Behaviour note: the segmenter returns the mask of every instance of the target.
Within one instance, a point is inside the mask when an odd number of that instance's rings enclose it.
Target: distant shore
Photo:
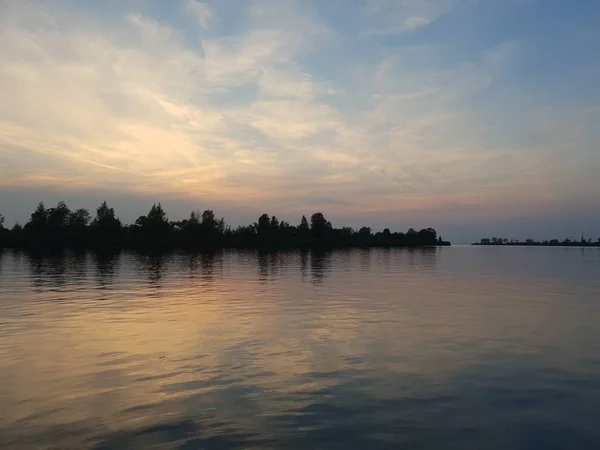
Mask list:
[[[566,242],[564,241],[560,242],[556,240],[550,241],[527,241],[491,242],[477,242],[470,244],[476,246],[523,246],[552,247],[600,247],[600,241],[592,242],[570,241]]]

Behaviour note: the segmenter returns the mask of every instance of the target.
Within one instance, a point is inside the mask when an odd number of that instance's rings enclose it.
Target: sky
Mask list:
[[[600,2],[595,0],[177,0],[0,0],[0,212],[9,224],[26,221],[40,199],[50,206],[64,199],[71,208],[86,207],[92,210],[105,198],[127,224],[160,201],[171,219],[183,218],[192,210],[212,209],[231,224],[251,223],[264,211],[292,223],[319,210],[336,225],[399,229],[433,227],[447,239],[465,242],[496,234],[509,238],[600,237]]]

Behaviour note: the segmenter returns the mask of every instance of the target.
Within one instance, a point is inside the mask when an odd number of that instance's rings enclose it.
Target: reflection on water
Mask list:
[[[600,442],[597,420],[600,409],[599,249],[490,248],[454,247],[435,249],[373,249],[326,252],[219,252],[202,254],[142,255],[124,252],[104,254],[63,252],[52,256],[0,251],[0,449],[147,449],[346,448],[543,449],[598,449]]]
[[[311,252],[311,277],[313,284],[317,285],[322,284],[325,278],[331,270],[331,252]]]
[[[114,281],[115,275],[119,270],[120,252],[93,253],[91,256],[95,265],[95,278],[99,287],[104,288],[110,288]]]

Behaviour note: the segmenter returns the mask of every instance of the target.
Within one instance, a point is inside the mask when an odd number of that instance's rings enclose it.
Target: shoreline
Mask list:
[[[519,242],[517,243],[490,243],[486,244],[480,243],[471,243],[470,245],[474,246],[491,247],[569,247],[592,248],[600,248],[600,243],[561,243],[555,244],[534,242],[534,243]]]

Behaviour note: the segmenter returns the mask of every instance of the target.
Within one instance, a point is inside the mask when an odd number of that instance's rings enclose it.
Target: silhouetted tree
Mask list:
[[[418,245],[435,245],[437,242],[437,234],[435,230],[431,228],[426,228],[428,229],[423,229],[419,231],[418,236]]]
[[[278,237],[279,235],[279,242],[283,245],[288,247],[290,246],[294,246],[299,244],[299,239],[297,231],[297,227],[291,225],[285,221],[281,221],[279,224]]]
[[[10,246],[12,243],[12,239],[13,237],[9,231],[4,229],[4,218],[0,213],[0,260],[2,256],[2,252],[1,249],[6,246]]]
[[[257,233],[259,237],[264,237],[269,235],[270,227],[270,218],[268,214],[262,214],[258,219],[256,226],[257,230]]]
[[[298,227],[298,236],[301,241],[305,241],[310,238],[310,229],[309,224],[307,218],[303,215],[301,219],[300,225]]]
[[[360,245],[361,246],[367,246],[371,245],[371,228],[369,227],[361,227],[358,231],[356,238],[356,244]]]
[[[202,214],[202,219],[201,224],[203,232],[209,236],[215,236],[223,233],[224,229],[225,223],[223,219],[217,220],[213,210],[205,210]]]
[[[222,234],[224,234],[228,229],[228,227],[223,217],[221,217],[217,222],[216,227],[217,233]]]
[[[48,213],[43,202],[40,202],[35,211],[31,215],[29,222],[25,226],[25,231],[40,233],[46,229],[48,220]]]
[[[190,229],[196,230],[199,229],[201,222],[201,215],[194,211],[190,212],[190,217],[186,226]]]
[[[272,234],[277,235],[279,231],[280,225],[279,221],[276,216],[272,216],[270,223],[270,230]]]
[[[256,245],[257,232],[257,228],[256,224],[252,224],[254,225],[240,226],[232,233],[232,242],[234,246],[239,247],[251,247]]]
[[[68,222],[70,228],[78,229],[82,229],[86,227],[89,223],[91,219],[90,212],[86,209],[80,208],[70,214]]]
[[[205,210],[202,214],[202,224],[207,228],[214,228],[216,225],[216,220],[214,212],[211,210]]]
[[[115,216],[115,212],[113,208],[108,208],[106,200],[97,208],[96,215],[90,226],[97,228],[107,231],[116,231],[120,230],[121,226],[121,221]]]
[[[146,233],[154,234],[163,232],[167,232],[171,229],[171,225],[168,220],[167,216],[160,203],[153,205],[147,215],[139,217],[136,221],[137,226],[141,227],[142,231]]]
[[[366,236],[370,236],[371,234],[371,228],[369,227],[361,227],[359,231],[359,235]]]
[[[405,236],[406,241],[407,245],[412,246],[414,246],[418,245],[418,233],[413,228],[409,228]]]
[[[311,236],[315,241],[321,244],[324,244],[332,227],[331,222],[327,221],[323,214],[318,212],[311,215],[311,229],[310,227]]]
[[[50,230],[55,231],[62,231],[66,230],[69,225],[69,219],[71,214],[70,210],[65,203],[60,201],[55,208],[51,208],[47,210],[47,225]]]

